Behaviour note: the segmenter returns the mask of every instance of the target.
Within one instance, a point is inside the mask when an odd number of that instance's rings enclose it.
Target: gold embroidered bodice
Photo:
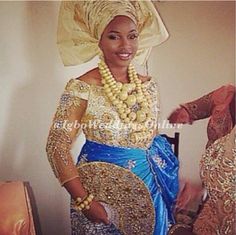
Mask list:
[[[88,95],[88,100],[86,112],[81,121],[83,131],[87,139],[93,141],[109,145],[116,146],[132,147],[145,148],[149,147],[151,141],[154,134],[154,129],[157,124],[158,109],[156,91],[157,87],[155,82],[152,80],[145,83],[147,87],[150,94],[152,94],[153,101],[152,103],[153,123],[153,127],[151,127],[149,133],[147,133],[147,136],[142,136],[138,139],[133,139],[133,134],[139,133],[138,127],[136,128],[129,123],[126,125],[122,122],[115,108],[104,94],[102,86],[90,85]]]
[[[123,124],[115,108],[106,97],[102,86],[92,85],[78,79],[71,79],[66,86],[65,90],[61,97],[60,102],[51,127],[46,148],[49,160],[56,176],[57,176],[62,184],[78,176],[70,152],[71,145],[80,128],[84,132],[86,139],[104,144],[123,147],[133,147],[147,149],[150,145],[155,135],[156,131],[159,110],[158,95],[158,89],[157,84],[152,78],[144,83],[143,83],[151,97],[151,113],[152,121],[138,126],[130,123],[126,124]],[[144,137],[142,130],[145,126],[149,128]]]

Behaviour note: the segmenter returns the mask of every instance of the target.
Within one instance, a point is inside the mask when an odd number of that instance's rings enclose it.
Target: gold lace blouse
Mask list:
[[[143,84],[152,98],[151,111],[152,121],[145,124],[148,128],[147,136],[139,135],[139,138],[133,138],[139,134],[142,126],[135,126],[128,124],[126,125],[122,123],[116,110],[105,95],[102,86],[92,85],[78,79],[72,79],[68,82],[60,100],[49,134],[46,149],[49,161],[56,176],[58,178],[62,185],[72,179],[78,177],[77,171],[74,163],[72,159],[70,151],[72,143],[81,129],[84,133],[87,140],[114,146],[127,147],[133,147],[147,149],[150,145],[155,134],[157,125],[159,109],[158,96],[158,89],[157,84],[152,78],[144,83]]]

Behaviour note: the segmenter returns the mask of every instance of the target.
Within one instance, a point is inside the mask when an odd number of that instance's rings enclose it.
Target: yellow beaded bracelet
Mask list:
[[[87,194],[86,196],[82,198],[78,197],[77,197],[75,201],[76,205],[78,205],[84,201],[87,197]]]
[[[82,211],[84,209],[88,210],[90,209],[90,205],[92,201],[94,198],[95,197],[91,194],[90,194],[83,200],[77,200],[76,198],[76,206],[77,210]]]

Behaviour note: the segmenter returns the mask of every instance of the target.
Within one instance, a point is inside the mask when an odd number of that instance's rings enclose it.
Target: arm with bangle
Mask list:
[[[67,85],[64,92],[61,97],[60,102],[53,120],[53,122],[49,132],[46,149],[48,158],[54,173],[63,187],[68,191],[71,196],[76,202],[76,206],[78,210],[83,212],[89,219],[95,222],[101,222],[108,223],[107,215],[102,205],[94,200],[94,196],[85,191],[79,179],[77,169],[73,161],[70,151],[73,143],[80,129],[73,124],[69,130],[63,123],[73,123],[75,122],[80,123],[87,106],[87,101],[78,96],[78,91],[83,88],[77,86],[78,82],[70,80]],[[84,87],[81,92],[86,90]]]

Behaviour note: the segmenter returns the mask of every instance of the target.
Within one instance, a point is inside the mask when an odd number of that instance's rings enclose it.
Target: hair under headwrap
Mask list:
[[[152,47],[161,43],[167,39],[169,35],[159,15],[151,1],[148,0],[144,1],[134,1],[124,0],[116,1],[100,0],[98,1],[88,0],[86,1],[67,1],[61,3],[58,22],[57,41],[61,57],[64,64],[66,66],[78,65],[86,62],[90,60],[100,53],[100,50],[98,45],[101,35],[106,27],[115,16],[121,15],[126,16],[133,20],[137,26],[139,31],[139,48],[135,57],[135,61],[140,64],[144,64],[147,60]]]

